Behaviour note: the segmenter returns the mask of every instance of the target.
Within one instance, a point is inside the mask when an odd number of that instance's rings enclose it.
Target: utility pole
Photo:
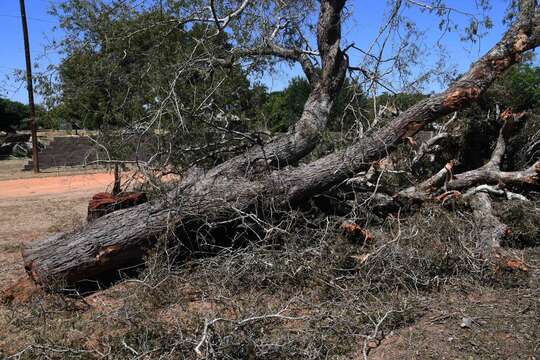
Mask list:
[[[32,75],[29,40],[24,0],[20,0],[20,5],[21,17],[25,49],[26,69],[26,75],[28,95],[31,126],[32,148],[32,152],[33,172],[38,174],[39,170],[38,148],[37,133],[37,127],[36,123],[35,110]]]

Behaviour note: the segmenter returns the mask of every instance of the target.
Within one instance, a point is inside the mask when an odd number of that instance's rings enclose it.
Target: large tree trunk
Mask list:
[[[522,53],[540,44],[540,13],[535,4],[529,17],[523,16],[512,26],[497,45],[471,67],[469,71],[444,92],[419,103],[405,112],[385,128],[342,151],[336,152],[311,163],[292,168],[280,169],[285,165],[295,163],[312,150],[326,122],[334,99],[341,86],[348,62],[339,48],[339,17],[345,1],[321,1],[318,34],[319,49],[322,59],[322,75],[313,75],[313,90],[307,102],[301,119],[294,130],[262,147],[255,147],[244,155],[223,163],[195,181],[187,180],[167,199],[116,212],[103,217],[72,234],[65,234],[26,245],[22,252],[26,271],[37,283],[45,286],[64,281],[71,284],[87,279],[92,280],[99,279],[119,269],[140,264],[147,249],[151,247],[162,237],[174,237],[189,247],[198,242],[192,238],[202,224],[219,224],[246,214],[254,213],[268,206],[283,209],[300,205],[311,197],[352,176],[375,161],[384,157],[404,139],[413,135],[429,123],[477,100],[496,78],[519,59]],[[260,169],[267,169],[278,168],[263,175]],[[262,162],[263,167],[255,166]]]

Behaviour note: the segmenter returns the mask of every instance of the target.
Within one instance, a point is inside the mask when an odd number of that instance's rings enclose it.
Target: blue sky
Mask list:
[[[26,88],[22,84],[15,82],[12,75],[15,70],[24,68],[24,52],[18,0],[0,0],[0,32],[2,39],[0,50],[0,94],[18,101],[27,102]],[[461,42],[458,34],[447,34],[443,40],[446,49],[444,55],[448,62],[461,72],[466,70],[471,63],[500,39],[505,29],[501,22],[507,4],[507,0],[492,0],[492,9],[488,14],[493,19],[494,27],[478,44]],[[35,64],[43,69],[49,64],[57,63],[60,58],[58,53],[46,51],[46,45],[53,39],[59,39],[62,35],[61,31],[52,31],[57,19],[46,13],[51,0],[26,0],[26,6],[32,55]],[[374,36],[384,16],[386,0],[351,0],[348,5],[353,11],[353,15],[343,30],[344,37],[349,41],[353,41],[360,46],[366,46]],[[427,42],[426,47],[428,51],[441,35],[437,26],[439,19],[434,16],[413,9],[406,12],[417,24],[420,29],[426,32]],[[298,67],[290,68],[284,65],[279,67],[275,73],[264,76],[261,81],[272,90],[278,90],[285,87],[290,77],[302,73]],[[475,0],[447,0],[448,5],[482,16],[475,7]],[[453,19],[459,24],[465,24],[469,21],[468,17],[456,14]],[[433,54],[427,54],[425,60],[427,64],[436,60]],[[437,91],[439,86],[435,84],[428,86],[427,91]],[[358,58],[353,54],[351,58],[353,64]],[[424,69],[414,69],[419,72]]]
[[[17,69],[24,69],[25,65],[23,40],[19,4],[19,0],[0,0],[0,36],[2,40],[2,45],[0,48],[0,94],[12,99],[27,103],[27,95],[25,86],[17,82],[13,82],[13,72]],[[56,36],[51,32],[55,24],[55,19],[47,14],[47,10],[49,5],[49,0],[26,0],[26,9],[30,40],[30,46],[34,63],[38,63],[43,66],[53,63],[57,63],[60,60],[58,54],[45,54],[45,46]]]

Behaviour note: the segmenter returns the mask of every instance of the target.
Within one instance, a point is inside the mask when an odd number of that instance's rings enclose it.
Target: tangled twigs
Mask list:
[[[420,201],[426,201],[433,198],[434,194],[442,188],[447,187],[452,178],[454,162],[450,160],[441,170],[431,177],[419,184],[405,189],[401,191],[393,197],[397,200],[406,199]]]
[[[444,132],[436,135],[431,138],[425,142],[421,145],[412,161],[413,165],[418,163],[428,154],[436,150],[437,150],[438,145],[441,141],[446,139],[450,137],[450,133]]]
[[[524,116],[524,113],[513,113],[508,109],[503,112],[500,117],[504,122],[499,133],[498,139],[489,161],[483,166],[477,169],[458,174],[453,174],[454,163],[451,161],[442,169],[430,178],[419,184],[408,188],[399,192],[396,197],[400,199],[407,199],[419,201],[446,199],[445,194],[453,194],[447,192],[454,191],[464,192],[462,191],[475,187],[486,185],[510,186],[518,188],[527,188],[531,186],[537,186],[539,183],[540,167],[540,162],[537,162],[527,169],[519,171],[500,171],[500,165],[506,150],[506,145],[511,134]],[[504,192],[514,198],[524,198],[512,193]]]
[[[383,316],[377,319],[373,319],[369,316],[368,316],[375,327],[371,335],[364,335],[364,340],[362,352],[363,354],[363,358],[367,360],[368,359],[369,351],[371,350],[370,343],[376,340],[381,326],[386,319],[393,313],[397,311],[391,310],[386,312]],[[401,312],[400,310],[396,312]],[[378,340],[377,343],[378,346]]]
[[[524,117],[524,113],[513,113],[509,108],[499,116],[503,123],[495,146],[489,161],[483,166],[477,169],[454,175],[453,170],[453,162],[449,162],[444,168],[430,178],[419,184],[408,188],[398,193],[394,198],[402,200],[406,199],[421,202],[431,200],[439,201],[444,204],[448,199],[459,197],[469,202],[476,222],[480,231],[478,247],[485,254],[489,254],[500,248],[502,240],[511,230],[494,215],[490,195],[501,196],[508,200],[528,201],[526,196],[507,190],[507,187],[525,189],[539,185],[540,161],[525,170],[517,171],[500,171],[501,163],[506,151],[506,147],[509,139],[514,130]]]
[[[234,324],[236,327],[240,327],[256,321],[261,321],[270,319],[285,320],[302,320],[306,318],[304,316],[298,317],[294,317],[283,315],[283,313],[287,311],[290,304],[290,301],[287,305],[274,314],[270,314],[250,317],[240,320],[232,320],[224,318],[217,318],[210,320],[206,320],[203,328],[203,332],[200,340],[194,350],[199,358],[205,358],[205,353],[202,348],[209,345],[208,342],[209,333],[211,329],[216,323],[221,322],[226,322]]]
[[[438,129],[437,134],[421,144],[414,157],[411,163],[413,166],[417,164],[427,155],[437,151],[440,149],[439,143],[445,140],[450,138],[451,136],[448,130],[449,125],[456,121],[458,117],[458,112],[455,112],[449,121],[448,121]]]

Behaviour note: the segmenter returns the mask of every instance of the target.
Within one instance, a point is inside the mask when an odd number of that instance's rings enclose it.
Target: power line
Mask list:
[[[42,19],[43,18],[26,17],[27,20],[42,22],[54,24],[56,24],[56,22],[48,20]],[[0,17],[7,17],[12,18],[21,19],[21,16],[19,15],[4,14],[0,14]]]
[[[0,68],[12,70],[18,70],[21,68],[11,67],[0,65]]]

